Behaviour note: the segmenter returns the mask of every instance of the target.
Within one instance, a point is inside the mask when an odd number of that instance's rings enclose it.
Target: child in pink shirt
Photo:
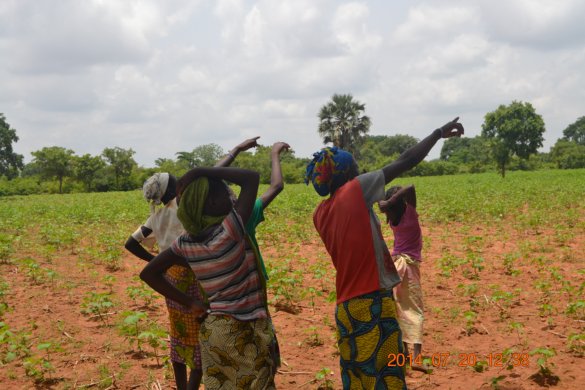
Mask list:
[[[408,354],[408,344],[414,344],[414,353],[411,360],[413,369],[425,371],[422,365],[422,358],[421,354],[422,346],[423,323],[424,317],[423,312],[424,308],[420,278],[420,269],[422,246],[422,234],[416,210],[416,194],[415,189],[413,185],[406,187],[393,186],[386,193],[385,200],[379,202],[380,210],[386,214],[387,222],[394,233],[394,243],[392,253],[392,259],[399,275],[402,279],[401,283],[394,287],[394,296],[396,301],[397,315],[398,322],[402,331],[405,353]]]

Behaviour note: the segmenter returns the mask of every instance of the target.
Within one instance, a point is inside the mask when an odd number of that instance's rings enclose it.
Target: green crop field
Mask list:
[[[532,172],[511,172],[503,179],[492,173],[481,174],[398,179],[397,184],[415,184],[424,239],[422,276],[425,299],[425,338],[423,352],[434,366],[433,373],[407,376],[410,386],[451,388],[533,388],[555,384],[564,389],[577,389],[585,380],[585,250],[585,170],[552,170]],[[136,277],[145,263],[129,255],[123,247],[128,236],[146,219],[150,211],[140,191],[127,192],[0,197],[0,383],[9,388],[167,388],[172,384],[166,341],[167,318],[163,300]],[[313,226],[311,214],[320,200],[311,187],[289,184],[265,212],[266,220],[258,229],[258,238],[269,270],[269,298],[284,362],[277,377],[278,388],[340,388],[333,317],[335,292],[334,270]],[[382,230],[390,246],[391,232],[385,225]],[[502,365],[493,362],[496,355]]]

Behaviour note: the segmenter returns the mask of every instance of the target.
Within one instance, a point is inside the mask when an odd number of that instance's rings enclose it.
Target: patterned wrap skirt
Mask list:
[[[404,353],[403,348],[401,333],[396,317],[396,308],[392,292],[385,290],[381,290],[352,298],[336,306],[336,320],[339,338],[338,343],[340,354],[341,377],[344,389],[378,389],[383,390],[406,389],[404,366],[388,366],[390,354]]]
[[[192,369],[201,369],[201,351],[199,343],[199,332],[200,324],[196,315],[184,306],[176,302],[169,299],[165,299],[169,315],[170,329],[170,352],[171,361],[184,364]],[[171,284],[184,293],[191,297],[203,300],[199,285],[191,269],[174,265],[167,270],[165,277]]]
[[[421,285],[420,262],[404,254],[392,256],[394,263],[402,282],[394,288],[394,295],[396,302],[398,320],[403,336],[403,341],[412,344],[422,344],[423,332],[424,310],[422,289]]]
[[[276,362],[271,347],[275,341],[273,323],[268,317],[251,321],[241,321],[226,315],[209,315],[201,325],[200,332],[200,339],[205,389],[252,389],[256,390],[275,389],[274,376],[276,369]]]

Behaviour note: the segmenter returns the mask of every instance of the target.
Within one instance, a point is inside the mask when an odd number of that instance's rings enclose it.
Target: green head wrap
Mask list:
[[[199,177],[187,186],[182,193],[178,210],[177,215],[185,230],[192,235],[196,236],[208,227],[222,222],[225,216],[213,216],[203,215],[203,211],[209,190],[209,182],[207,177]]]

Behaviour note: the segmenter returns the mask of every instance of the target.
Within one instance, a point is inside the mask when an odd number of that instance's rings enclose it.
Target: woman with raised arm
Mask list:
[[[336,290],[337,294],[336,321],[339,337],[341,376],[344,389],[406,389],[404,366],[392,363],[392,357],[403,353],[402,337],[396,317],[396,309],[392,289],[401,282],[381,233],[380,223],[372,208],[374,203],[384,199],[384,187],[389,182],[422,161],[439,139],[463,135],[463,127],[456,118],[435,131],[416,145],[407,150],[395,161],[379,170],[359,175],[357,164],[351,154],[336,147],[327,147],[316,153],[307,167],[305,181],[311,182],[319,195],[330,196],[318,205],[313,216],[313,222],[336,268]]]
[[[166,297],[175,300],[197,312],[202,321],[200,329],[200,340],[205,389],[236,388],[274,389],[274,362],[268,348],[274,336],[267,310],[266,292],[253,250],[246,242],[245,224],[251,216],[259,182],[259,174],[241,168],[196,168],[186,173],[178,182],[179,204],[178,216],[186,231],[166,250],[153,259],[140,274],[141,278],[154,289]],[[164,274],[170,263],[191,266],[207,298],[207,302],[193,299],[174,287],[164,279]],[[223,180],[233,183],[241,187],[240,195],[234,205]]]

